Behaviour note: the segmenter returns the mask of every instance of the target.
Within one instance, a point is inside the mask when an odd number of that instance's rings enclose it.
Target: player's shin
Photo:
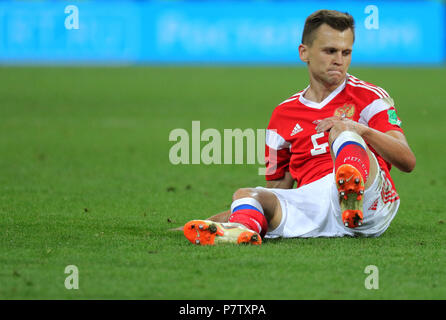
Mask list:
[[[362,138],[356,133],[351,131],[344,131],[336,138],[332,145],[332,149],[335,156],[335,161],[334,165],[335,169],[336,184],[338,189],[343,222],[346,227],[353,228],[363,225],[363,197],[365,190],[365,183],[369,177],[370,163],[366,148],[366,144]]]
[[[254,231],[261,235],[262,238],[265,235],[268,228],[268,224],[262,207],[260,203],[255,198],[246,197],[234,201],[231,206],[231,215],[229,218],[229,222],[242,224],[249,229]]]
[[[214,220],[192,220],[185,224],[183,231],[186,238],[192,243],[199,245],[212,245],[224,243],[245,244],[254,244],[258,245],[262,243],[262,238],[266,233],[268,226],[267,221],[263,213],[263,209],[260,203],[256,200],[252,198],[243,198],[233,201],[231,208],[231,214],[228,222],[219,222]]]

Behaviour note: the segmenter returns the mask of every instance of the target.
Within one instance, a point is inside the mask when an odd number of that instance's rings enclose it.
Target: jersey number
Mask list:
[[[325,132],[320,132],[322,133],[318,133],[311,136],[311,140],[313,145],[313,149],[311,149],[311,155],[314,156],[326,153],[328,151],[327,149],[329,145],[328,141],[322,144],[318,144],[317,139],[324,137]]]

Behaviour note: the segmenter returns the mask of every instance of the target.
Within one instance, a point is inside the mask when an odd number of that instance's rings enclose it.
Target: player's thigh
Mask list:
[[[265,189],[249,188],[241,188],[236,191],[233,196],[233,200],[235,200],[247,197],[253,198],[257,200],[261,204],[264,211],[265,216],[268,222],[268,228],[273,229],[277,228],[281,222],[282,214],[281,206],[279,200],[276,195],[272,192]]]

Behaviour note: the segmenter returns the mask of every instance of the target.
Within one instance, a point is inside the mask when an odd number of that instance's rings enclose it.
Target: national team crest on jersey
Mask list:
[[[345,104],[345,105],[336,109],[334,115],[337,116],[348,118],[352,118],[355,112],[355,106],[352,104]]]
[[[298,133],[302,131],[303,131],[303,130],[299,124],[297,122],[291,134],[289,135],[292,136],[293,136]]]

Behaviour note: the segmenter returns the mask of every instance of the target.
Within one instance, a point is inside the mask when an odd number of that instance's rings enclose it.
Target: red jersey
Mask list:
[[[307,100],[303,95],[309,87],[297,93],[277,106],[273,112],[266,133],[266,180],[275,180],[283,177],[287,170],[297,182],[297,188],[317,180],[332,172],[333,172],[333,162],[330,154],[328,138],[328,132],[317,133],[315,129],[320,120],[337,115],[346,117],[382,132],[393,130],[403,132],[400,127],[401,121],[397,116],[393,101],[385,90],[372,84],[362,81],[351,75],[347,74],[346,80],[325,99],[319,103]],[[398,197],[394,189],[394,185],[389,173],[392,165],[385,161],[369,144],[368,146],[375,155],[382,170],[384,170],[393,190],[389,195],[394,199]]]

